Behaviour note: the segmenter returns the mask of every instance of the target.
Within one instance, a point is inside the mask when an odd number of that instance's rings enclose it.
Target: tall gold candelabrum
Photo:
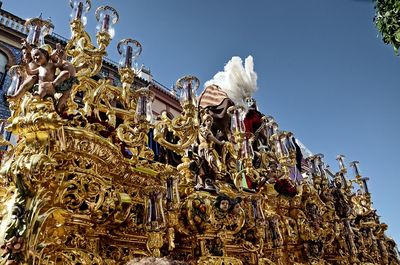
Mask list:
[[[233,177],[233,181],[237,189],[241,192],[245,188],[253,189],[251,187],[247,187],[247,182],[246,181],[247,177],[252,183],[256,183],[259,178],[259,173],[254,169],[253,165],[253,161],[254,155],[252,147],[253,134],[249,132],[246,132],[244,122],[245,111],[244,107],[235,105],[228,108],[228,113],[231,117],[231,130],[233,134],[231,139],[234,143],[235,146],[236,156],[239,162],[237,170]]]
[[[320,190],[322,184],[327,185],[328,180],[325,172],[325,168],[323,160],[322,160],[324,156],[323,154],[317,154],[307,158],[308,161],[311,168],[311,175],[314,186],[317,190]]]
[[[118,137],[123,140],[126,144],[132,155],[131,160],[137,162],[139,157],[149,159],[153,159],[154,154],[152,150],[147,146],[148,140],[148,131],[152,128],[153,118],[152,110],[151,106],[154,99],[154,93],[148,87],[144,87],[134,91],[131,101],[130,106],[136,106],[136,114],[133,118],[129,118],[125,119],[123,124],[120,125],[116,130]]]
[[[121,78],[122,86],[122,93],[121,98],[126,107],[130,107],[134,109],[137,108],[133,105],[129,105],[136,102],[135,100],[131,100],[133,95],[132,90],[132,86],[135,77],[138,71],[137,64],[137,59],[142,51],[142,47],[141,43],[133,39],[129,38],[121,40],[118,44],[117,49],[120,55],[121,55],[119,63],[119,73]]]
[[[339,170],[336,174],[336,178],[341,181],[344,189],[348,192],[350,192],[352,188],[351,181],[348,180],[347,175],[347,168],[346,168],[344,160],[345,156],[341,154],[340,154],[338,155],[337,155],[336,159],[338,162],[339,166]]]
[[[119,97],[125,109],[131,110],[135,110],[135,114],[125,118],[123,124],[118,127],[116,131],[119,138],[125,142],[132,155],[131,160],[136,162],[139,157],[148,159],[152,159],[154,155],[152,151],[147,145],[148,139],[148,133],[153,124],[152,103],[154,99],[154,92],[150,91],[151,85],[136,90],[132,87],[138,70],[136,66],[136,61],[142,51],[142,45],[137,41],[130,38],[119,41],[117,48],[120,55],[121,55],[119,63],[119,72],[122,84],[122,90]]]
[[[351,168],[352,166],[355,179],[354,182],[358,184],[361,188],[361,191],[364,196],[367,200],[369,205],[371,204],[371,198],[370,193],[368,188],[368,184],[369,178],[367,177],[363,177],[360,172],[359,167],[359,161],[353,161],[349,164]]]
[[[296,149],[293,143],[293,133],[289,132],[281,131],[276,131],[271,137],[274,144],[273,149],[278,160],[283,170],[284,175],[281,177],[287,180],[290,180],[290,168],[293,168],[296,164]]]
[[[188,187],[194,185],[188,185],[193,183],[194,179],[193,175],[189,168],[191,161],[188,154],[188,150],[197,139],[199,127],[198,114],[196,103],[196,91],[201,83],[197,77],[188,75],[177,80],[176,86],[180,91],[180,102],[183,110],[181,115],[178,116],[171,120],[165,112],[161,115],[161,120],[155,123],[154,130],[154,139],[161,145],[181,155],[182,155],[182,163],[177,167],[182,175],[181,181],[182,185]]]

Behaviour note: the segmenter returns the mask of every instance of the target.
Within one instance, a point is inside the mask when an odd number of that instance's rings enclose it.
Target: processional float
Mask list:
[[[71,38],[64,47],[46,45],[43,38],[53,30],[51,22],[38,18],[26,20],[29,34],[22,44],[23,57],[21,64],[12,67],[13,80],[8,92],[11,115],[6,128],[20,139],[14,146],[2,139],[0,144],[10,146],[2,159],[0,185],[0,235],[3,264],[124,264],[137,258],[164,257],[187,264],[400,264],[395,242],[383,234],[388,226],[381,222],[372,205],[366,178],[361,176],[357,161],[351,163],[356,175],[350,180],[343,156],[337,156],[341,170],[334,174],[324,163],[322,154],[304,156],[292,132],[281,131],[273,118],[259,112],[251,93],[255,86],[256,76],[252,68],[252,58],[247,58],[243,69],[241,59],[235,58],[225,67],[238,75],[225,75],[225,85],[215,83],[207,86],[199,98],[195,95],[200,82],[195,76],[183,76],[175,85],[180,89],[182,113],[173,119],[164,114],[154,120],[151,108],[154,92],[148,87],[138,87],[134,81],[138,71],[136,61],[142,50],[141,43],[132,39],[124,39],[117,44],[120,55],[119,70],[122,87],[116,87],[107,80],[95,78],[100,72],[107,47],[114,35],[114,24],[120,19],[115,9],[107,5],[96,9],[97,22],[96,47],[85,30],[86,14],[92,5],[89,0],[73,0],[71,4]],[[149,142],[156,143],[163,152],[162,157],[149,146]],[[172,154],[181,160],[167,159]]]

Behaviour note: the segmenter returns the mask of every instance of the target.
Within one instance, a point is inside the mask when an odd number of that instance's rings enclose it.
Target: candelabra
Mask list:
[[[279,131],[271,136],[274,143],[274,148],[276,156],[283,169],[284,174],[283,177],[288,180],[290,180],[290,168],[294,167],[296,162],[295,157],[296,159],[296,151],[292,139],[293,134],[290,132]]]
[[[237,172],[234,173],[233,177],[233,181],[237,189],[241,191],[245,188],[247,190],[251,190],[255,189],[252,186],[247,180],[251,183],[255,183],[259,178],[259,173],[255,170],[253,166],[253,162],[254,154],[252,148],[252,139],[253,135],[249,132],[245,132],[245,127],[243,121],[245,113],[243,106],[235,106],[228,107],[228,113],[231,117],[231,130],[233,134],[232,136],[235,147],[235,156],[239,162],[237,166]]]
[[[167,117],[166,113],[162,114],[161,121],[155,125],[154,136],[155,140],[159,142],[163,146],[177,153],[182,154],[194,143],[198,134],[198,126],[199,128],[196,106],[196,98],[195,94],[200,84],[199,80],[193,76],[185,76],[176,81],[176,88],[180,90],[181,97],[180,98],[181,105],[183,110],[181,115],[172,120]],[[173,136],[178,139],[177,143],[172,143],[171,139],[167,139],[167,133],[168,131],[172,132]],[[186,158],[182,159],[186,161]]]
[[[194,177],[190,169],[189,169],[191,161],[188,154],[189,147],[196,141],[199,127],[198,116],[196,105],[196,90],[198,89],[200,82],[197,77],[191,76],[185,76],[176,81],[176,87],[180,92],[180,102],[183,110],[181,115],[178,116],[171,120],[165,112],[161,115],[161,120],[156,123],[154,127],[154,139],[163,146],[177,153],[182,155],[182,163],[176,168],[180,171],[182,176],[181,180],[182,184],[188,188],[193,181]],[[172,132],[172,137],[168,134]]]

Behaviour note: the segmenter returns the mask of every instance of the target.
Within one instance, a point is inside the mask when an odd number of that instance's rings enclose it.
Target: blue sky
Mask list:
[[[156,80],[169,87],[181,76],[187,74],[197,75],[203,84],[219,71],[231,57],[253,55],[259,88],[256,96],[261,112],[275,117],[281,129],[292,131],[311,151],[324,153],[327,163],[337,171],[336,154],[346,154],[346,162],[359,159],[361,173],[371,179],[369,185],[375,207],[382,220],[389,225],[388,235],[400,242],[400,216],[398,202],[400,198],[400,178],[397,168],[400,163],[399,119],[400,111],[400,73],[400,57],[395,56],[392,48],[382,43],[373,22],[374,10],[372,0],[304,0],[300,1],[286,0],[252,0],[248,1],[230,0],[161,0],[132,1],[114,0],[110,1],[94,1],[88,20],[87,29],[91,34],[95,32],[94,9],[98,6],[108,4],[116,8],[120,15],[120,21],[116,26],[116,35],[108,50],[110,59],[118,61],[116,46],[118,40],[129,37],[139,40],[144,47],[140,62],[150,68]],[[56,0],[4,0],[3,8],[23,18],[38,16],[42,11],[45,18],[51,16],[56,32],[66,37],[70,36],[68,22],[70,9],[68,1]]]

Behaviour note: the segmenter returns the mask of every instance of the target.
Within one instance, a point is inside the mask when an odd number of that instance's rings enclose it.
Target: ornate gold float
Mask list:
[[[232,103],[226,95],[227,107],[220,113],[215,106],[199,106],[195,92],[200,82],[195,76],[186,76],[176,81],[181,93],[182,113],[171,120],[165,113],[155,122],[152,116],[151,103],[154,96],[149,88],[136,87],[134,61],[143,49],[137,40],[123,39],[117,46],[122,57],[119,66],[122,87],[113,86],[105,79],[96,80],[113,33],[113,24],[119,20],[118,14],[113,8],[106,6],[97,9],[97,48],[84,29],[86,19],[85,14],[91,7],[90,0],[71,0],[72,13],[71,28],[72,36],[64,48],[44,46],[43,36],[49,32],[50,24],[39,17],[28,21],[31,32],[24,44],[24,49],[28,50],[21,65],[13,68],[14,81],[11,90],[18,91],[25,82],[22,95],[8,98],[12,113],[6,128],[20,139],[14,146],[2,139],[0,144],[10,146],[2,161],[0,183],[0,235],[3,264],[123,264],[140,257],[164,257],[190,264],[400,264],[395,242],[383,234],[387,227],[379,218],[372,206],[366,178],[361,177],[357,161],[351,164],[355,171],[355,178],[350,180],[342,156],[338,156],[340,170],[335,175],[326,169],[320,154],[303,159],[292,133],[280,131],[274,119],[258,112],[252,100],[247,108]],[[181,156],[180,164],[156,160],[148,142],[154,140],[166,150]],[[55,82],[63,71],[69,77],[59,83]],[[229,130],[215,129],[223,123],[233,127]],[[214,85],[213,90],[223,95],[218,87]],[[149,137],[149,130],[154,130],[154,138]]]

